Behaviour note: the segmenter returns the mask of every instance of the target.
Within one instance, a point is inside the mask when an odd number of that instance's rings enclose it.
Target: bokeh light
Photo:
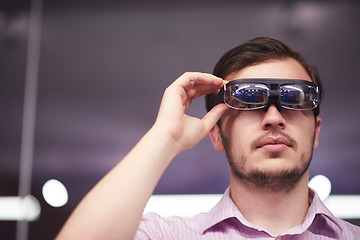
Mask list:
[[[51,179],[46,182],[43,186],[42,191],[43,196],[46,202],[50,205],[54,207],[61,207],[65,205],[68,201],[68,192],[66,188],[60,181],[53,179]]]

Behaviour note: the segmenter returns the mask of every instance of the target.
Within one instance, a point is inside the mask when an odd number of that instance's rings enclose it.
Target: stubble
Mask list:
[[[295,188],[296,185],[304,175],[308,169],[312,158],[313,150],[313,144],[315,140],[315,130],[314,132],[311,147],[307,152],[303,152],[300,156],[300,166],[289,169],[285,169],[277,171],[269,171],[265,169],[253,168],[255,169],[247,169],[248,157],[242,153],[235,157],[231,150],[232,146],[223,134],[221,134],[226,154],[232,174],[239,180],[249,186],[264,191],[271,193],[288,192]],[[252,141],[250,147],[251,151],[257,151],[256,147],[260,141],[268,136],[281,136],[287,139],[291,144],[295,151],[298,145],[296,141],[288,135],[280,131],[275,132],[273,131],[265,134]],[[266,157],[275,159],[280,156],[281,152],[272,152]],[[289,159],[289,161],[293,161],[296,159]]]

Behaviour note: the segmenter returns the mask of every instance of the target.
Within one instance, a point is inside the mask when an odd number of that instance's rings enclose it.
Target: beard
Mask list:
[[[314,132],[311,147],[307,152],[303,152],[300,157],[300,165],[291,169],[284,169],[276,171],[256,168],[252,169],[247,169],[246,164],[249,160],[243,153],[238,156],[234,156],[231,151],[231,146],[226,138],[222,133],[221,135],[230,170],[237,179],[251,187],[270,193],[289,192],[294,189],[296,185],[308,170],[312,157],[315,138],[315,130]],[[258,142],[262,139],[268,136],[281,136],[286,138],[291,144],[296,151],[297,146],[297,142],[288,135],[281,132],[277,131],[267,133],[254,140],[251,144],[251,149],[255,150]],[[272,152],[267,156],[274,159],[279,157],[283,153],[277,152]]]

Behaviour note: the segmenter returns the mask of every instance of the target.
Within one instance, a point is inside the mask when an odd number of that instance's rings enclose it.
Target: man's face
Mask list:
[[[269,109],[265,112],[262,110],[239,110],[229,109],[223,116],[221,120],[221,130],[215,127],[210,134],[216,150],[221,151],[225,149],[230,165],[230,178],[233,180],[239,180],[247,183],[253,186],[271,191],[290,191],[306,172],[311,160],[312,152],[318,145],[318,135],[320,130],[321,120],[318,116],[316,121],[317,127],[316,126],[313,112],[310,110],[299,111],[282,109],[280,113],[275,105],[270,105]],[[227,77],[229,81],[236,79],[247,78],[274,78],[301,79],[311,81],[310,78],[304,69],[296,60],[290,59],[284,60],[273,60],[247,67]]]

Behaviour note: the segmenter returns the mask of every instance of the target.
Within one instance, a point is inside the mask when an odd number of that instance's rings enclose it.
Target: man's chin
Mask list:
[[[273,193],[282,192],[288,192],[292,190],[303,176],[305,172],[303,172],[298,169],[291,169],[293,170],[285,169],[269,169],[265,170],[254,170],[245,174],[233,170],[234,175],[241,181],[252,186],[257,189],[268,192],[275,192]]]
[[[264,172],[264,174],[267,174],[276,176],[280,176],[289,172],[298,171],[300,171],[299,166],[295,165],[293,161],[289,160],[289,158],[285,157],[266,157],[268,158],[263,158],[259,160],[255,160],[252,165],[254,166],[247,166],[247,169],[252,172]]]

